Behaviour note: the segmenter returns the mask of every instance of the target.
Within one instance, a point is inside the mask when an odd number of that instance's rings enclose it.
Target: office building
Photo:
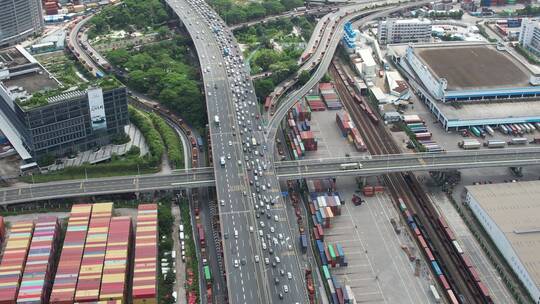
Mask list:
[[[44,26],[44,22],[42,14],[42,7],[41,0],[0,0],[0,47],[10,45],[22,40],[31,35],[41,32]]]
[[[540,57],[540,19],[523,18],[521,23],[521,27],[519,37],[519,42],[521,46],[528,50],[536,56]]]
[[[540,303],[540,229],[538,225],[540,221],[540,181],[529,181],[512,183],[468,186],[466,200],[475,216],[516,275],[530,294],[535,303]]]
[[[432,22],[427,19],[388,19],[384,21],[379,21],[378,28],[378,39],[381,44],[398,43],[404,43],[413,42],[417,43],[422,42],[429,42],[431,38],[432,26]]]
[[[126,89],[110,78],[105,78],[89,85],[85,88],[81,87],[65,88],[27,52],[22,47],[18,46],[0,52],[0,112],[7,118],[7,122],[0,126],[8,130],[7,134],[11,134],[10,142],[19,141],[20,145],[15,147],[17,151],[24,150],[35,160],[47,154],[60,155],[71,152],[82,151],[108,144],[112,138],[124,132],[124,126],[128,124],[128,117]]]

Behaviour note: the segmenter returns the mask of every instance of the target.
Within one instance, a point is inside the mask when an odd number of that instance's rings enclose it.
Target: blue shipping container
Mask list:
[[[442,275],[441,269],[440,268],[437,262],[436,261],[432,261],[432,266],[435,272],[438,276]]]

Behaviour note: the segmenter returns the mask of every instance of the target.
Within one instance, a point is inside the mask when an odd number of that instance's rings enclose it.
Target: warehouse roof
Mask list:
[[[525,182],[508,183],[503,185],[499,184],[492,184],[472,186],[468,186],[467,189],[471,195],[484,211],[495,223],[504,234],[524,266],[536,285],[540,287],[540,199],[540,181],[529,181]]]

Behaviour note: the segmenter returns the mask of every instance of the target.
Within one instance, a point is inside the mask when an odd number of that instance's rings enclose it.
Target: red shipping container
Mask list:
[[[135,240],[135,259],[132,294],[135,303],[143,301],[141,300],[157,301],[157,283],[156,279],[157,273],[157,259],[158,223],[158,212],[156,204],[144,204],[138,206],[137,224]]]

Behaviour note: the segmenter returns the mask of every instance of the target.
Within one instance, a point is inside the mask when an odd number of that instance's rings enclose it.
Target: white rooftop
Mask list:
[[[537,287],[540,287],[540,181],[528,181],[522,182],[499,184],[489,184],[470,186],[466,187],[470,194],[485,212],[495,223],[505,236]]]

